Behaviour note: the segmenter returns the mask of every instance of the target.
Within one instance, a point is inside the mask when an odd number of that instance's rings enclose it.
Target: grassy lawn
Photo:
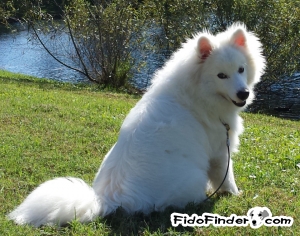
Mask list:
[[[297,165],[300,161],[300,121],[291,121],[264,115],[243,113],[245,131],[241,138],[240,152],[234,156],[237,185],[243,190],[242,196],[216,196],[211,201],[204,204],[196,205],[191,204],[181,211],[190,215],[194,213],[201,215],[204,211],[226,216],[233,214],[244,216],[249,209],[255,206],[265,206],[269,208],[274,216],[284,215],[294,217],[294,223],[292,227],[269,227],[263,226],[256,230],[249,227],[215,227],[211,226],[200,228],[183,227],[173,228],[170,221],[170,215],[175,209],[169,208],[163,213],[153,213],[147,217],[140,214],[130,216],[124,215],[121,210],[106,218],[99,218],[95,221],[85,225],[75,222],[64,228],[50,227],[33,228],[29,226],[17,226],[12,222],[7,220],[5,215],[15,207],[39,184],[49,179],[60,176],[72,176],[81,178],[91,184],[104,156],[117,139],[119,129],[128,111],[132,108],[139,98],[131,95],[102,91],[91,85],[79,86],[36,79],[31,77],[0,71],[0,235],[162,235],[300,235],[300,229],[300,190],[300,169]]]

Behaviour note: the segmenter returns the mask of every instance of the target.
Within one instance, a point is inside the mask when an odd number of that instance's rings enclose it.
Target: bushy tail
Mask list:
[[[30,224],[38,227],[41,225],[55,225],[53,224],[63,225],[75,219],[81,222],[89,222],[99,215],[100,211],[100,206],[93,188],[87,185],[82,179],[68,177],[66,178],[57,178],[46,182],[42,184],[29,195],[20,206],[19,206],[7,216],[12,220],[21,225],[26,224]]]

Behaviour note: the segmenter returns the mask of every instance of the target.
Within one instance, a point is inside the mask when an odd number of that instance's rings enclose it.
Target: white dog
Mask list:
[[[112,148],[106,156],[96,176],[92,188],[83,181],[76,178],[58,178],[45,182],[32,192],[19,207],[7,216],[19,224],[30,224],[37,226],[44,224],[64,224],[74,219],[84,222],[89,222],[99,215],[104,216],[113,212],[120,206],[129,213],[138,211],[146,214],[154,210],[160,211],[171,205],[183,208],[189,202],[199,203],[205,199],[208,182],[213,189],[218,188],[225,175],[228,159],[226,141],[226,130],[222,122],[230,126],[229,136],[231,144],[231,151],[236,151],[239,143],[238,137],[243,131],[242,119],[237,114],[254,99],[253,87],[259,80],[265,65],[260,42],[254,34],[247,32],[245,27],[241,24],[235,24],[226,31],[215,36],[207,32],[197,34],[194,38],[187,41],[156,74],[148,91],[130,112],[122,125],[117,143]],[[219,191],[235,194],[239,193],[234,177],[233,169],[231,161],[227,178]]]
[[[270,211],[267,207],[253,207],[255,208],[251,208],[248,212],[247,215],[250,219],[250,226],[253,228],[259,228],[264,223],[264,219],[267,217],[272,217],[272,213]]]

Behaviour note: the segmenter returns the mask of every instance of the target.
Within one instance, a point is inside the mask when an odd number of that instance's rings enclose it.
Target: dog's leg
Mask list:
[[[219,187],[223,180],[226,173],[228,162],[221,158],[217,158],[219,159],[215,159],[210,162],[210,168],[208,172],[208,175],[211,183],[211,187],[215,190]],[[238,196],[239,192],[239,191],[235,181],[233,170],[232,160],[230,160],[229,168],[228,171],[227,176],[222,186],[219,191],[220,192],[228,192]]]

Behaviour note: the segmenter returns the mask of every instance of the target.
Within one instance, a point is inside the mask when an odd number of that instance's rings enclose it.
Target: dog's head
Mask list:
[[[235,24],[226,31],[215,36],[205,33],[199,35],[197,48],[199,61],[201,66],[201,80],[208,86],[203,86],[206,91],[210,94],[209,98],[211,98],[211,93],[214,93],[218,99],[226,105],[237,107],[243,107],[247,104],[251,103],[254,97],[253,90],[254,85],[259,81],[265,66],[265,60],[261,53],[261,45],[257,37],[250,32],[247,31],[244,25],[240,24]]]
[[[263,224],[266,217],[271,217],[272,215],[270,211],[267,207],[253,207],[255,208],[251,208],[248,212],[247,215],[249,218],[250,222],[250,226],[253,228],[258,228]]]

